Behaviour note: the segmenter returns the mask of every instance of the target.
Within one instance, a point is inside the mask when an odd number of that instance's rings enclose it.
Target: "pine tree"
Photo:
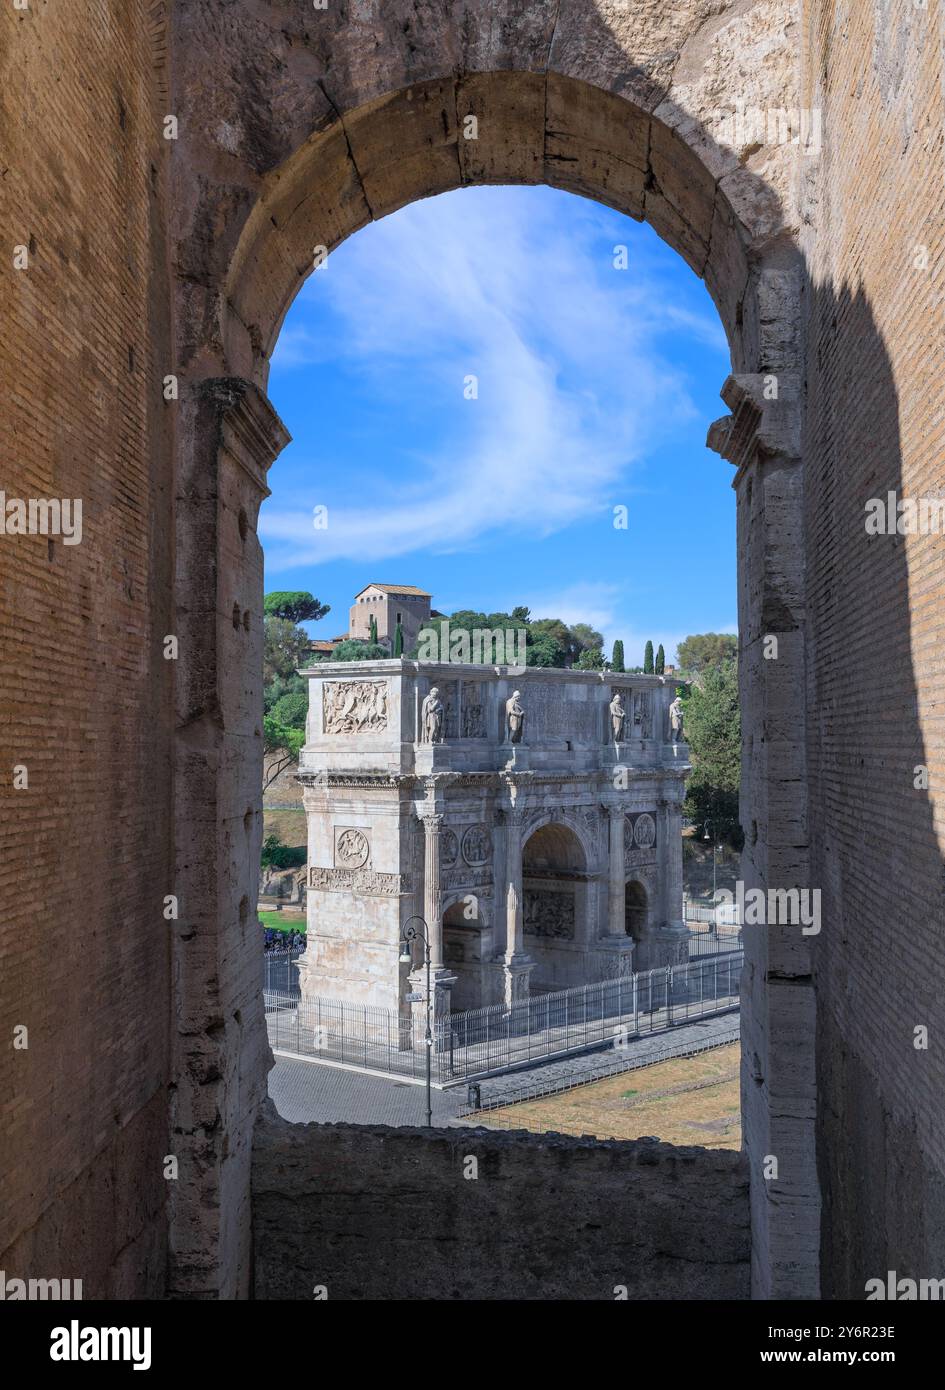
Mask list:
[[[625,668],[624,661],[624,653],[623,642],[619,639],[614,642],[611,669],[616,672],[624,672]]]
[[[647,640],[645,648],[643,670],[644,674],[654,674],[654,657],[652,640]]]
[[[665,657],[664,648],[661,643],[658,648],[655,663],[655,673],[661,675],[665,673]]]
[[[404,644],[404,637],[402,625],[398,621],[395,631],[393,647],[393,654],[394,658],[403,656]]]

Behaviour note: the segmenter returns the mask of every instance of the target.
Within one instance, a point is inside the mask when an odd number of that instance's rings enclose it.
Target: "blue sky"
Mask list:
[[[676,642],[689,632],[736,630],[735,515],[730,466],[704,447],[707,425],[726,411],[717,394],[730,368],[721,322],[703,285],[650,228],[584,199],[545,187],[478,187],[414,203],[351,237],[308,279],[288,314],[273,357],[268,392],[294,439],[270,471],[271,496],[259,514],[268,589],[308,589],[333,608],[312,634],[329,637],[345,631],[351,598],[369,581],[416,584],[431,591],[436,608],[505,611],[525,603],[535,616],[587,622],[625,643],[627,665],[639,664],[647,636],[673,659]],[[615,247],[627,247],[627,269],[615,268]],[[616,507],[627,507],[627,529],[614,527]],[[327,526],[312,525],[316,506],[327,507]],[[466,399],[470,376],[477,377],[478,397]]]

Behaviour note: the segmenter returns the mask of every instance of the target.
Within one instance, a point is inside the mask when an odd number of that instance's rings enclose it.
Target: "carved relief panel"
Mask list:
[[[323,688],[323,731],[327,734],[352,734],[382,732],[387,729],[389,696],[387,681],[355,681],[326,682]]]
[[[360,869],[368,863],[370,852],[370,844],[367,834],[360,828],[335,826],[334,862],[337,867],[349,869]]]
[[[624,832],[625,863],[628,867],[652,862],[656,859],[657,845],[657,830],[655,818],[651,813],[645,811],[634,814],[626,815]]]
[[[572,893],[562,893],[544,889],[526,889],[523,894],[523,925],[525,934],[548,939],[575,939],[575,899]]]

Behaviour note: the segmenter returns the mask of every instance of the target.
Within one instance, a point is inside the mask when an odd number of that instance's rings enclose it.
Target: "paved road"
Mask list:
[[[278,1055],[269,1079],[269,1092],[281,1116],[293,1122],[354,1123],[404,1126],[425,1125],[425,1087],[400,1081]],[[538,1065],[529,1069],[479,1082],[483,1100],[502,1101],[520,1097],[523,1088],[554,1083],[563,1086],[585,1076],[611,1074],[622,1069],[627,1061],[655,1061],[669,1049],[681,1051],[730,1036],[739,1016],[735,1013],[709,1018],[636,1040],[618,1053],[613,1047]],[[434,1126],[454,1125],[467,1100],[465,1085],[446,1091],[434,1089],[432,1095]]]

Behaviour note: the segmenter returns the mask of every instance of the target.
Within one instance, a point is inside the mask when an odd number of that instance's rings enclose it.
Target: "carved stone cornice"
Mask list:
[[[706,445],[741,470],[757,453],[766,457],[800,458],[801,444],[800,378],[798,373],[773,372],[768,374],[752,373],[729,375],[719,394],[732,413],[712,423],[708,432]],[[774,384],[776,383],[777,399],[769,399]]]
[[[221,444],[260,490],[263,497],[270,495],[266,480],[267,470],[291,439],[290,434],[267,398],[254,383],[237,377],[203,379],[192,386],[195,397],[218,412]]]
[[[298,771],[296,778],[302,786],[317,787],[346,787],[414,790],[419,783],[419,779],[415,775],[383,772],[371,772],[356,770],[318,771],[303,768]]]

